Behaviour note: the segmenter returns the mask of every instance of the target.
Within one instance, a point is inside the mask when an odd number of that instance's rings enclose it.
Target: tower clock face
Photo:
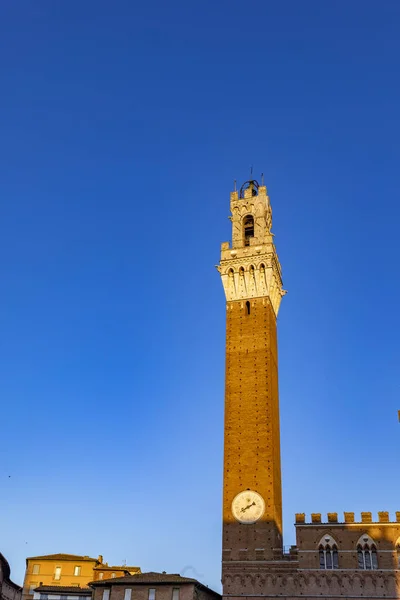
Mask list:
[[[254,491],[246,490],[236,495],[232,502],[232,512],[235,518],[240,522],[246,524],[252,524],[259,520],[263,515],[265,511],[265,503],[261,495]]]

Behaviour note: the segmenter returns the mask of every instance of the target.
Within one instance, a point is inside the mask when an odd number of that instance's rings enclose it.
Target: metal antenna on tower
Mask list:
[[[264,173],[261,173],[261,185],[264,186]]]
[[[236,193],[237,189],[237,181],[238,180],[234,179],[234,190]]]

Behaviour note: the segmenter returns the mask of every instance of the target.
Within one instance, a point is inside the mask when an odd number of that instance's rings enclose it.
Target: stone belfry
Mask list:
[[[266,187],[253,180],[244,183],[240,191],[231,192],[230,200],[232,231],[232,244],[222,242],[219,269],[226,297],[226,358],[223,503],[223,556],[222,581],[226,575],[242,574],[263,561],[279,560],[282,555],[282,514],[277,343],[276,321],[281,299],[285,292],[282,288],[281,270],[271,231],[272,223],[272,211]]]

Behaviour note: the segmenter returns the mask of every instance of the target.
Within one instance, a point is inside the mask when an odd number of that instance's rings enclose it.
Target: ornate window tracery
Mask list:
[[[374,542],[370,536],[366,535],[360,538],[357,545],[357,552],[358,568],[364,570],[373,570],[378,569],[378,559],[376,546]]]
[[[335,544],[332,545],[328,544],[322,545],[322,543],[319,547],[319,551],[320,569],[339,569],[338,560],[338,550]]]
[[[320,541],[318,546],[319,554],[319,563],[320,569],[339,569],[338,550],[337,544],[335,541],[330,535],[325,535]]]

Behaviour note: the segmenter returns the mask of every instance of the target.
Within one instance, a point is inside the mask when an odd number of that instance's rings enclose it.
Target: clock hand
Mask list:
[[[256,505],[257,504],[253,501],[254,502],[245,507],[241,509],[242,514],[243,513],[248,509],[251,507]]]

